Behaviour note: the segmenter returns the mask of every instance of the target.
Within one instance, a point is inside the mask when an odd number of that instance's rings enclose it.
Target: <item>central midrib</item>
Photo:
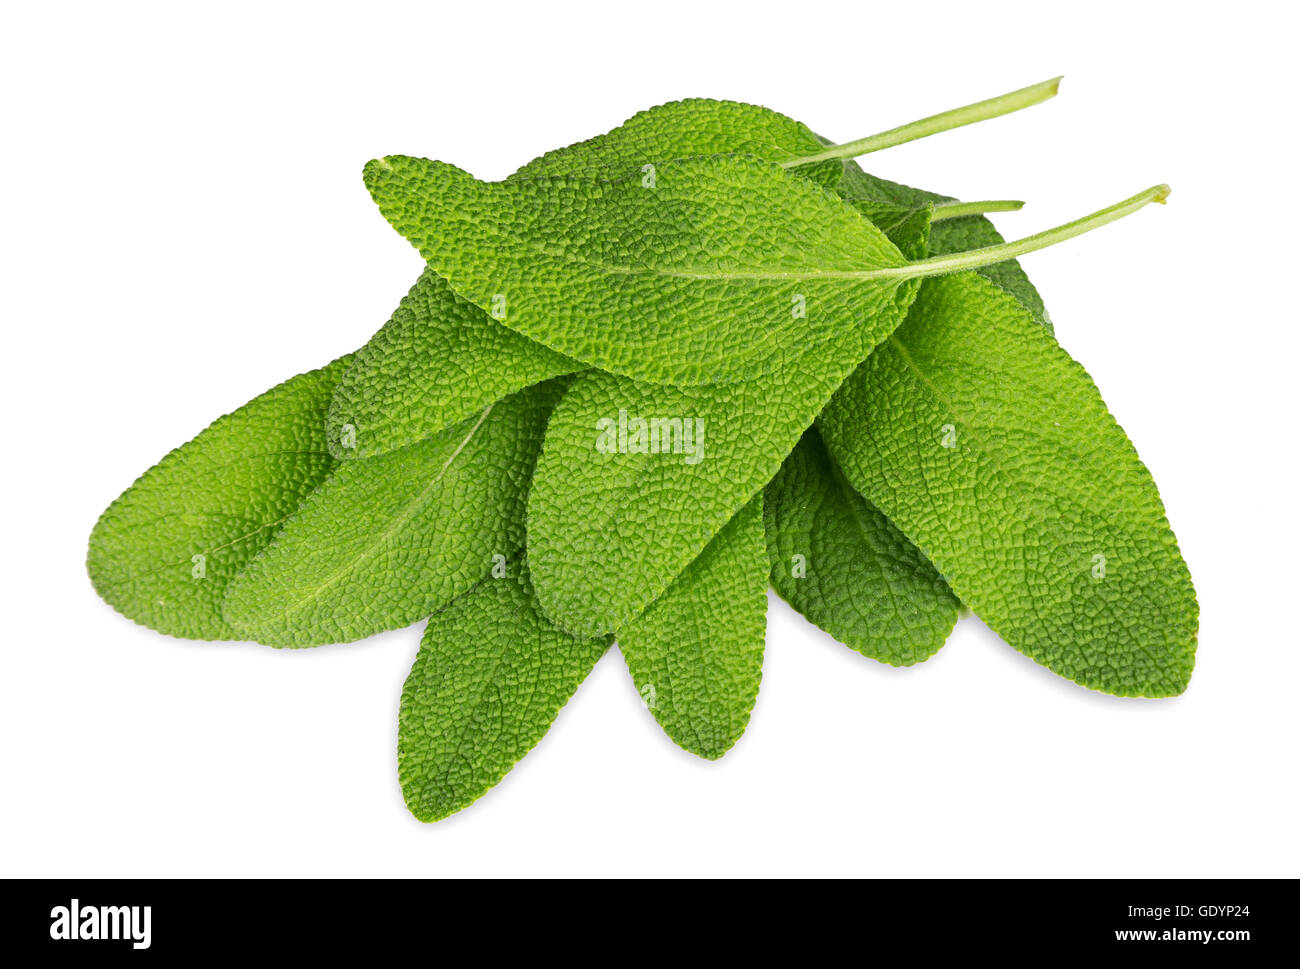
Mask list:
[[[319,597],[320,593],[334,584],[345,575],[353,571],[363,562],[373,557],[388,540],[411,520],[427,501],[433,489],[442,479],[446,472],[473,438],[496,404],[494,403],[485,408],[464,438],[423,488],[387,526],[377,534],[370,544],[362,551],[337,568],[320,583],[312,587],[308,593],[285,608],[283,612],[287,615],[294,613],[310,602]]]

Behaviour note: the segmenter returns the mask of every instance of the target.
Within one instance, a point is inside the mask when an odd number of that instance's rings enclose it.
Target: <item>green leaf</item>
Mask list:
[[[545,613],[562,628],[582,636],[614,632],[645,610],[703,550],[716,533],[770,480],[801,435],[855,365],[821,348],[810,351],[785,375],[735,383],[682,388],[639,382],[596,370],[577,375],[551,417],[528,499],[528,555],[539,600]],[[650,439],[650,420],[678,422],[693,433],[688,447],[682,433]],[[644,437],[638,436],[637,420],[646,421]]]
[[[957,620],[960,604],[931,563],[881,512],[853,489],[830,459],[816,429],[809,429],[765,490],[765,524],[772,585],[783,598],[808,619],[841,642],[871,658],[898,667],[924,661],[940,649]]]
[[[344,373],[330,405],[326,428],[332,455],[343,460],[382,454],[413,444],[466,419],[503,397],[549,378],[582,369],[581,365],[493,321],[483,310],[457,297],[435,272],[426,270],[383,328],[360,350]]]
[[[650,381],[684,386],[749,379],[785,367],[808,348],[837,344],[849,358],[861,360],[892,326],[910,268],[898,249],[858,212],[818,186],[765,161],[728,156],[689,159],[657,165],[652,185],[641,173],[615,181],[552,179],[484,183],[445,163],[395,156],[366,165],[366,184],[388,220],[414,244],[457,293],[526,336],[594,367]]]
[[[525,493],[549,412],[561,391],[563,380],[535,386],[484,409],[481,414],[402,450],[362,460],[343,462],[229,587],[224,614],[230,625],[258,641],[277,646],[306,646],[351,641],[421,620],[473,585],[522,544]]]
[[[698,558],[681,573],[663,595],[642,614],[618,631],[618,643],[641,697],[672,740],[691,753],[710,759],[720,758],[738,741],[747,724],[759,690],[765,635],[767,565],[763,526],[762,495],[751,500],[712,540]]]
[[[905,211],[930,203],[954,202],[952,198],[886,180],[866,173],[853,160],[845,160],[843,175],[837,191],[847,200],[851,200],[870,217],[870,211],[863,206],[890,206],[896,211]],[[977,215],[936,222],[931,231],[927,250],[932,256],[973,250],[1001,243],[1005,240],[986,216]],[[987,278],[1012,295],[1033,314],[1036,319],[1051,330],[1051,323],[1041,297],[1018,262],[1014,259],[977,268],[975,272]],[[904,251],[910,259],[920,259],[922,254]]]
[[[944,575],[954,592],[998,634],[1028,657],[1083,685],[1119,695],[1168,696],[1184,691],[1193,668],[1197,619],[1195,594],[1154,483],[1087,375],[1017,301],[988,281],[968,272],[926,281],[907,320],[847,381],[818,421],[829,450],[849,481],[911,539]]]
[[[729,153],[753,155],[775,163],[787,162],[822,151],[827,146],[804,125],[766,107],[731,101],[703,99],[688,99],[659,105],[637,114],[611,132],[546,153],[523,167],[512,178],[531,178],[556,175],[580,175],[605,178],[621,176],[644,165],[658,165],[675,159]],[[837,159],[801,166],[798,173],[832,190],[837,186],[843,168]]]
[[[390,320],[357,355],[340,384],[329,413],[327,432],[332,454],[342,460],[382,453],[411,444],[471,415],[493,401],[535,382],[581,369],[582,365],[496,322],[481,309],[457,297],[437,274],[427,269]],[[554,174],[622,175],[646,163],[732,151],[769,153],[783,161],[824,147],[804,126],[784,116],[754,105],[696,99],[665,104],[641,113],[607,134],[547,153],[520,169],[510,178],[527,180]],[[804,167],[799,173],[833,186],[840,176],[841,162],[834,160]]]
[[[1005,240],[985,216],[968,216],[934,223],[928,249],[933,256],[967,251],[997,245]],[[984,277],[1012,296],[1031,313],[1035,321],[1052,332],[1053,328],[1042,298],[1017,260],[1008,260],[975,269],[976,274]]]
[[[1022,110],[1048,100],[1058,94],[1059,77],[984,100],[944,111],[842,145],[832,145],[801,124],[768,108],[736,102],[695,99],[672,102],[641,112],[611,132],[543,155],[522,169],[528,176],[579,173],[600,176],[618,175],[633,165],[654,164],[676,158],[723,153],[753,154],[788,168],[800,168],[804,175],[832,189],[838,184],[842,170],[837,160],[858,156]]]
[[[497,783],[540,739],[609,645],[609,639],[577,639],[558,631],[540,614],[522,567],[514,566],[505,578],[487,579],[429,620],[417,657],[403,689],[399,717],[398,744],[399,779],[408,808],[420,821],[437,821],[471,804]]]
[[[335,465],[326,448],[322,424],[333,388],[351,358],[343,357],[323,368],[296,376],[217,420],[194,439],[169,453],[109,506],[91,532],[87,565],[95,590],[124,616],[163,633],[191,639],[222,640],[243,638],[222,619],[222,603],[228,583],[269,540],[284,519],[329,475]]]
[[[475,307],[455,297],[431,270],[423,277],[388,324],[362,349],[341,383],[330,412],[328,434],[332,454],[341,459],[377,454],[408,445],[463,419],[492,401],[541,379],[579,369],[579,364],[497,323]],[[799,123],[766,108],[734,102],[697,99],[665,104],[641,113],[609,133],[547,153],[520,169],[510,179],[529,179],[552,174],[609,177],[676,158],[734,152],[754,154],[784,163],[828,146]],[[932,196],[896,185],[904,194],[877,191],[865,175],[855,186],[857,207],[876,223],[891,226],[911,215]],[[797,173],[833,189],[860,169],[853,163],[834,159],[800,166]],[[967,219],[993,233],[971,238],[970,248],[1001,240],[987,220]],[[925,252],[907,248],[886,228],[887,234],[913,259]],[[898,198],[875,206],[868,199]],[[1014,262],[989,268],[996,274]],[[346,431],[351,447],[340,444]]]

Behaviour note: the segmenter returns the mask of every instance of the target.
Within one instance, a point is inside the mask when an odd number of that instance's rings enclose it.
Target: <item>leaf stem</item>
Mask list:
[[[977,215],[995,212],[1017,211],[1024,208],[1025,202],[1017,200],[988,200],[982,201],[961,202],[957,201],[936,203],[933,210],[932,221],[938,221],[972,215]]]
[[[1164,203],[1171,191],[1168,185],[1162,184],[1152,187],[1125,200],[1076,220],[1015,241],[963,252],[916,261],[895,269],[872,270],[869,275],[905,278],[920,278],[945,274],[994,264],[1054,245],[1124,217],[1153,202]]]
[[[989,99],[947,111],[851,142],[831,146],[818,153],[781,162],[782,168],[791,168],[827,160],[856,157],[956,128],[1018,111],[1046,101],[1057,94],[1061,76],[1040,83]]]

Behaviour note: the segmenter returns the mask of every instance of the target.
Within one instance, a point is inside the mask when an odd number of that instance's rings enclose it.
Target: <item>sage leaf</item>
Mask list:
[[[792,607],[830,635],[864,655],[896,667],[924,661],[940,649],[958,619],[960,604],[934,567],[897,527],[852,488],[831,460],[815,427],[809,429],[765,489],[766,538],[772,586]]]
[[[1084,686],[1125,696],[1172,696],[1185,690],[1194,662],[1197,614],[1194,590],[1153,481],[1087,375],[1014,298],[980,276],[964,273],[926,281],[905,323],[844,384],[818,421],[829,449],[850,483],[916,544],[941,572],[957,596],[1006,641],[1031,659]]]
[[[582,364],[556,353],[494,321],[486,312],[456,296],[436,273],[426,269],[390,319],[356,355],[344,373],[328,410],[326,429],[332,455],[341,460],[383,454],[420,441],[475,414],[501,398],[549,378],[582,369]]]
[[[222,618],[222,603],[228,584],[335,466],[324,439],[323,420],[333,389],[351,359],[345,356],[327,366],[292,378],[215,421],[189,442],[170,452],[108,507],[90,535],[87,566],[94,588],[111,606],[130,619],[163,633],[189,639],[224,640],[244,638]]]
[[[703,99],[687,99],[660,105],[640,112],[610,132],[548,152],[525,165],[511,178],[528,179],[556,175],[582,175],[600,178],[618,177],[646,165],[656,166],[677,159],[726,153],[755,155],[775,163],[792,162],[823,151],[828,146],[803,124],[768,108],[734,101]],[[833,190],[841,178],[842,164],[837,158],[800,166],[799,174]]]
[[[557,179],[485,183],[448,164],[392,155],[366,166],[366,183],[383,213],[460,295],[528,337],[592,367],[650,381],[683,386],[750,379],[783,367],[808,348],[836,343],[858,361],[888,332],[912,269],[897,248],[866,218],[820,187],[762,160],[729,156],[694,158],[659,165],[651,187],[641,173],[611,181]],[[804,313],[791,312],[794,300],[807,307]]]
[[[867,173],[853,159],[845,159],[838,190],[842,196],[870,216],[871,207],[892,206],[895,211],[906,212],[927,204],[956,202],[953,198],[889,181]],[[931,255],[952,254],[1000,244],[1005,239],[984,214],[936,221],[929,235],[926,252]],[[1041,296],[1017,260],[1011,259],[976,268],[975,272],[987,278],[1012,295],[1033,314],[1036,320],[1051,330],[1052,326]],[[921,253],[905,252],[909,259],[921,259]]]
[[[770,481],[789,451],[856,365],[822,349],[811,350],[788,377],[684,388],[641,382],[597,370],[578,374],[552,414],[529,493],[527,546],[533,581],[543,610],[563,630],[589,636],[617,631],[657,599],[733,516]]]
[[[724,153],[751,154],[788,168],[799,168],[801,174],[829,189],[836,189],[844,172],[839,160],[859,156],[1029,108],[1057,95],[1060,77],[981,101],[951,109],[840,145],[832,145],[799,122],[762,106],[724,100],[690,99],[666,103],[641,112],[608,133],[544,154],[523,167],[519,174],[530,176],[579,173],[601,177],[615,177],[634,167],[688,157]]]
[[[480,414],[416,444],[384,455],[342,463],[228,588],[224,619],[238,631],[270,646],[306,646],[350,641],[419,621],[471,587],[523,544],[523,511],[528,481],[549,413],[562,388],[561,380],[537,385],[486,408]]]
[[[685,750],[711,760],[723,756],[743,734],[756,700],[760,682],[765,635],[767,564],[763,525],[763,500],[761,495],[751,500],[710,542],[698,558],[683,571],[661,597],[617,633],[617,642],[643,701],[671,739]]]
[[[402,690],[398,729],[398,762],[400,786],[409,809],[420,821],[437,821],[471,804],[502,779],[515,763],[538,743],[560,711],[609,646],[609,639],[578,639],[558,631],[537,609],[524,567],[514,566],[504,578],[488,578],[429,619],[416,660]]]
[[[332,453],[341,460],[384,452],[419,441],[504,395],[551,376],[580,369],[578,364],[500,325],[455,296],[430,272],[423,277],[392,319],[357,356],[341,384],[331,409],[327,431]],[[833,190],[855,163],[840,158],[801,164],[801,158],[834,147],[794,120],[764,107],[736,102],[692,99],[661,105],[638,114],[611,132],[547,153],[517,171],[510,179],[526,180],[549,175],[615,176],[677,158],[727,153],[750,153],[793,167],[799,174]],[[916,122],[855,142],[857,151],[872,151],[1028,106],[1055,94],[1057,81],[1048,82]],[[896,206],[895,221],[912,213],[918,205],[913,199],[906,208]]]
[[[736,511],[769,480],[813,418],[851,370],[857,331],[849,330],[839,342],[812,346],[778,375],[729,384],[676,388],[607,375],[580,377],[553,416],[530,493],[528,548],[539,600],[551,620],[574,634],[593,635],[614,631],[657,597]],[[1168,186],[1159,185],[1077,220],[1007,244],[909,262],[903,272],[920,277],[938,276],[997,262],[1083,234],[1168,197]],[[641,437],[629,435],[623,422],[674,419],[705,430],[717,446],[710,445],[711,460],[700,449],[688,472]],[[891,333],[904,306],[894,304],[872,325]],[[618,423],[617,446],[602,447],[602,436],[591,432]],[[915,286],[905,282],[898,290],[898,297],[910,300]],[[662,506],[675,509],[671,517],[656,513]]]

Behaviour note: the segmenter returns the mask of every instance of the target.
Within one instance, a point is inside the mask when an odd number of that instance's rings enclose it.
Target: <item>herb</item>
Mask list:
[[[394,155],[366,166],[366,183],[384,214],[430,263],[386,325],[355,355],[289,381],[219,421],[146,474],[107,510],[92,534],[88,569],[100,594],[128,616],[167,632],[204,639],[249,636],[279,647],[348,641],[430,617],[402,696],[398,772],[408,806],[422,820],[438,820],[476,800],[533,747],[615,636],[643,701],[675,743],[704,758],[721,757],[743,734],[761,682],[767,581],[811,621],[856,650],[894,666],[921,662],[940,648],[965,602],[1014,647],[1078,683],[1121,695],[1169,696],[1185,688],[1195,656],[1196,599],[1153,482],[1086,375],[1055,342],[1042,300],[1015,260],[1165,198],[1163,185],[1077,221],[1007,244],[984,215],[1021,206],[1019,201],[962,202],[867,175],[853,157],[1039,103],[1057,93],[1055,80],[833,146],[790,117],[739,102],[688,100],[651,108],[606,134],[540,156],[503,183],[484,183],[448,164]]]
[[[366,166],[366,184],[387,218],[448,281],[454,291],[517,331],[589,366],[653,382],[683,386],[743,380],[781,369],[804,349],[835,343],[843,357],[861,359],[895,325],[908,301],[912,268],[879,229],[827,191],[768,162],[734,156],[715,156],[667,162],[657,168],[652,188],[640,172],[617,180],[557,179],[485,183],[448,164],[392,155]]]
[[[765,107],[732,101],[693,99],[671,102],[643,111],[606,134],[543,154],[516,173],[526,177],[561,174],[612,177],[646,164],[659,164],[673,159],[726,153],[759,156],[803,175],[831,189],[839,188],[844,168],[842,161],[1022,110],[1053,98],[1059,91],[1059,77],[989,99],[952,109],[841,145],[830,145],[801,123]]]
[[[708,759],[718,759],[734,745],[744,731],[758,694],[765,639],[767,568],[763,523],[762,496],[754,498],[716,535],[702,553],[676,579],[666,592],[639,616],[619,630],[618,643],[643,701],[671,738],[684,749]]]
[[[850,362],[829,370],[812,350],[794,381],[764,379],[683,389],[637,382],[595,370],[577,376],[551,417],[529,496],[527,541],[533,578],[543,610],[563,629],[586,635],[615,632],[658,597],[734,515],[770,480],[793,445],[854,367]],[[652,453],[651,422],[656,419],[704,430],[691,444],[702,459],[690,464],[688,453],[673,453],[677,442],[662,432]],[[621,446],[598,450],[601,421],[618,421],[624,414],[630,430]]]
[[[1083,685],[1121,695],[1170,696],[1185,690],[1194,660],[1197,611],[1193,588],[1151,477],[1086,374],[1016,300],[971,273],[926,281],[906,323],[847,380],[819,421],[831,453],[853,486],[874,503],[933,561],[957,595],[997,633],[1030,658]]]
[[[498,397],[545,378],[579,369],[578,363],[520,336],[452,293],[431,270],[424,275],[391,320],[360,353],[346,373],[331,407],[328,432],[332,453],[340,459],[376,454],[413,443],[472,413]],[[680,157],[745,152],[793,165],[800,174],[859,199],[878,198],[895,201],[895,222],[929,202],[930,195],[880,181],[901,192],[880,192],[850,159],[797,164],[801,159],[832,147],[799,123],[770,109],[736,102],[692,99],[670,103],[642,112],[609,133],[547,153],[510,176],[515,181],[553,175],[610,177]],[[1031,106],[1055,95],[1060,79],[1056,79],[940,114],[835,149],[866,153]],[[347,449],[337,443],[345,431],[353,436]],[[992,233],[988,243],[1002,241],[986,220],[980,220]]]
[[[505,577],[484,579],[471,591],[429,619],[418,654],[402,692],[398,733],[398,764],[400,784],[408,807],[419,820],[434,822],[465,807],[491,788],[536,744],[609,645],[609,639],[579,639],[564,634],[548,622],[535,605],[524,566],[515,565]]]
[[[307,646],[350,641],[422,620],[498,567],[523,543],[523,511],[527,484],[551,407],[560,396],[560,382],[537,385],[485,408],[480,414],[407,448],[373,458],[343,462],[284,525],[269,545],[250,561],[227,591],[224,614],[229,625],[259,642],[279,646]]]
[[[855,491],[830,459],[816,429],[809,429],[765,490],[766,537],[772,587],[801,614],[841,642],[867,656],[897,667],[924,661],[940,649],[957,620],[960,604],[933,565],[883,513]]]
[[[839,190],[843,197],[871,215],[866,206],[888,206],[906,212],[928,204],[939,206],[940,212],[947,206],[947,214],[938,216],[927,240],[927,254],[940,255],[968,251],[1000,244],[1005,240],[986,216],[963,211],[965,205],[949,197],[899,184],[866,173],[851,159],[845,159]],[[1051,324],[1041,297],[1018,262],[1013,259],[975,268],[977,274],[984,276],[1011,294],[1051,331]],[[995,212],[995,207],[983,202],[980,212]],[[1021,204],[1008,202],[1004,207],[1009,210],[1019,208]],[[920,252],[908,251],[909,259],[921,258]]]
[[[456,296],[433,270],[425,271],[388,321],[358,353],[343,374],[329,407],[326,429],[332,455],[341,460],[382,454],[420,441],[478,413],[501,398],[549,378],[582,369],[581,364],[561,356],[493,321],[486,313]]]
[[[844,341],[811,345],[789,367],[797,381],[764,375],[747,381],[677,388],[594,371],[579,378],[552,417],[529,499],[528,549],[539,601],[552,620],[570,632],[589,636],[616,630],[658,596],[739,508],[771,479],[798,439],[853,368],[855,332]],[[615,453],[596,453],[592,431],[600,421],[624,412],[644,419],[678,417],[702,421],[709,437],[709,459],[694,465],[628,449]],[[907,272],[927,272],[987,264],[1079,234],[1163,197],[1162,186],[1077,221],[1003,246],[905,263]],[[892,330],[907,304],[881,307],[874,325]],[[899,295],[906,298],[916,291],[913,283]]]
[[[244,638],[221,617],[226,586],[272,537],[278,527],[331,472],[336,464],[326,448],[323,420],[334,387],[350,360],[345,356],[325,367],[292,378],[217,420],[192,440],[169,453],[107,508],[90,536],[87,566],[95,590],[123,616],[161,632],[184,638],[219,640]]]

